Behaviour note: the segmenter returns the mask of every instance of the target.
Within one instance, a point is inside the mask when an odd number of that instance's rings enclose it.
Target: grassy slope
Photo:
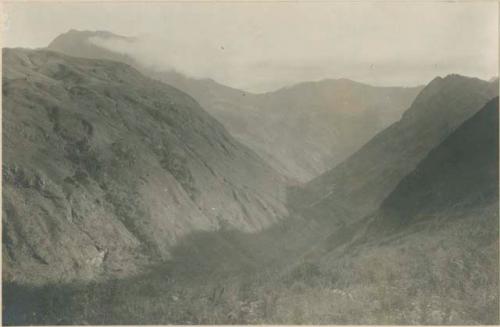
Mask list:
[[[172,87],[144,76],[130,66],[117,62],[70,57],[56,52],[38,50],[4,49],[3,54],[3,246],[3,271],[5,280],[37,284],[52,281],[99,278],[103,275],[125,275],[133,273],[147,261],[156,261],[168,258],[173,244],[192,231],[215,230],[222,225],[228,225],[240,230],[258,230],[274,223],[286,216],[284,179],[267,165],[253,152],[233,139],[218,122],[209,115],[188,95]]]

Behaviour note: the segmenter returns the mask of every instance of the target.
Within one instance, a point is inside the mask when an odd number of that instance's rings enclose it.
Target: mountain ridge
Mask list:
[[[400,88],[396,87],[378,87],[343,79],[299,83],[270,92],[255,94],[226,86],[209,79],[192,79],[174,71],[167,72],[155,71],[141,66],[130,56],[124,59],[111,51],[85,47],[84,40],[90,32],[82,33],[75,41],[69,34],[62,34],[61,39],[67,40],[67,44],[62,43],[56,47],[52,44],[47,47],[70,55],[98,57],[115,57],[115,60],[125,60],[133,64],[146,74],[182,90],[191,95],[210,113],[223,124],[234,137],[251,148],[281,173],[298,182],[305,182],[329,169],[356,150],[376,133],[397,119],[402,112],[407,108],[421,87]]]
[[[381,202],[405,175],[414,169],[415,165],[434,147],[463,122],[479,110],[485,103],[498,94],[498,82],[491,83],[474,78],[463,77],[457,74],[436,78],[425,88],[420,93],[399,121],[380,132],[342,163],[308,183],[302,188],[298,188],[290,193],[291,203],[295,203],[308,215],[323,217],[333,217],[335,212],[346,217],[340,220],[348,220],[352,217],[359,219],[378,207]]]
[[[439,145],[433,149],[429,153],[417,166],[413,171],[404,178],[382,203],[380,209],[382,215],[399,216],[405,219],[400,225],[410,223],[416,212],[425,213],[448,207],[473,205],[481,206],[483,202],[498,201],[498,97],[491,100],[480,110],[462,124]]]
[[[168,259],[171,248],[179,239],[192,232],[232,228],[247,232],[258,231],[287,217],[288,213],[284,205],[286,179],[277,173],[249,149],[232,138],[221,124],[204,111],[192,97],[170,86],[142,75],[136,69],[120,62],[69,57],[58,52],[39,50],[3,49],[3,172],[4,274],[4,279],[40,283],[57,280],[86,279],[133,274],[149,263]]]

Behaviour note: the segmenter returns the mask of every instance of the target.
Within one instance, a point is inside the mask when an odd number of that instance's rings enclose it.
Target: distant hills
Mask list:
[[[285,180],[252,151],[238,142],[190,96],[172,87],[144,76],[130,66],[118,62],[77,58],[46,50],[3,49],[3,272],[4,280],[33,283],[97,278],[102,275],[127,275],[148,264],[169,258],[171,247],[183,236],[194,231],[210,231],[227,228],[243,231],[258,231],[286,217],[285,199]]]
[[[228,87],[209,79],[193,79],[173,71],[159,72],[143,66],[129,56],[104,49],[89,41],[93,38],[127,40],[133,44],[133,39],[123,37],[106,32],[77,31],[73,30],[58,36],[47,48],[73,56],[108,59],[125,62],[134,66],[146,74],[173,86],[193,96],[199,104],[222,123],[234,137],[251,148],[281,173],[293,180],[305,182],[333,167],[348,157],[378,132],[399,119],[403,111],[407,109],[422,87],[376,87],[344,79],[302,83],[273,92],[261,94],[254,94]]]
[[[204,107],[223,123],[234,136],[255,150],[283,173],[302,182],[307,181],[338,164],[359,148],[378,132],[399,119],[403,111],[410,105],[420,88],[375,87],[345,79],[302,83],[270,93],[244,96],[243,100],[215,97]]]

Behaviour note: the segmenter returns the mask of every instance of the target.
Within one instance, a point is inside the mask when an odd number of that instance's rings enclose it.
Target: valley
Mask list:
[[[55,38],[47,47],[37,49],[3,48],[2,79],[2,187],[3,325],[256,324],[425,324],[438,325],[499,324],[498,79],[487,80],[455,74],[435,77],[427,85],[411,87],[374,86],[344,78],[306,81],[265,93],[250,93],[220,84],[214,80],[191,78],[175,71],[160,71],[144,66],[131,56],[91,43],[94,38],[136,42],[109,32],[70,31]]]
[[[249,147],[281,174],[298,183],[306,182],[338,164],[352,154],[377,133],[398,120],[423,87],[376,87],[346,79],[327,79],[319,81],[300,83],[274,91],[259,94],[228,87],[210,79],[197,79],[188,77],[175,71],[159,71],[144,65],[133,57],[96,44],[94,40],[98,40],[105,44],[125,39],[133,46],[135,40],[103,31],[99,32],[73,30],[59,36],[48,45],[47,49],[56,51],[73,56],[120,61],[134,66],[146,75],[171,85],[193,96],[207,112],[222,123],[237,140]]]

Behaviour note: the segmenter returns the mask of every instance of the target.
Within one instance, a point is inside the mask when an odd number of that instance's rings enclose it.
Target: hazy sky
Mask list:
[[[228,85],[252,91],[265,91],[300,81],[343,77],[378,85],[413,85],[426,83],[437,75],[456,73],[488,79],[498,72],[498,4],[494,2],[364,2],[275,2],[271,3],[255,2],[228,3],[224,2],[118,3],[103,2],[71,3],[4,3],[4,47],[43,47],[58,35],[71,29],[90,30],[107,30],[118,34],[141,37],[141,41],[133,45],[117,42],[104,44],[137,57],[142,61],[166,69],[174,68],[193,77],[208,77]]]

